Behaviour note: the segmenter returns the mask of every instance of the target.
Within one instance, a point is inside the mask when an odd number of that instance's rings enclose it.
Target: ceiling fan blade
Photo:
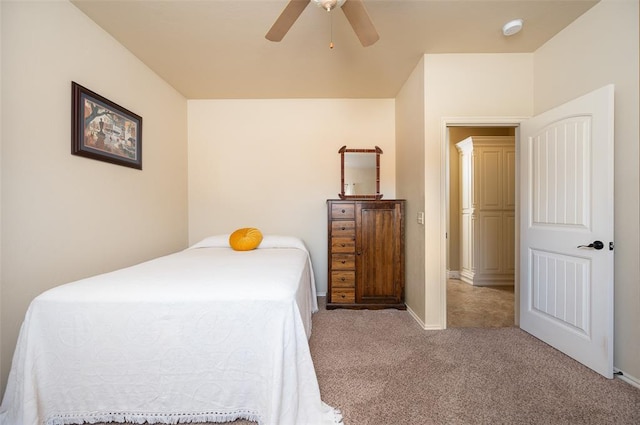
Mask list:
[[[366,47],[371,45],[378,41],[379,36],[370,18],[362,0],[346,0],[342,7],[344,13],[363,46]]]
[[[265,38],[269,40],[278,42],[281,41],[286,34],[310,2],[310,0],[290,0],[282,12],[266,35]]]

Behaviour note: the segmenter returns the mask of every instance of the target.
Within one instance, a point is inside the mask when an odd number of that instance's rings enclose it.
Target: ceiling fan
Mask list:
[[[363,46],[366,47],[375,43],[380,38],[367,12],[362,0],[290,0],[265,37],[271,41],[281,41],[297,19],[311,1],[329,12],[336,8],[341,8]]]

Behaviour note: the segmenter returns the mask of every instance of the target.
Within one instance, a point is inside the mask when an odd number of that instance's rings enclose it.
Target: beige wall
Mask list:
[[[444,126],[447,120],[462,122],[468,118],[468,122],[501,122],[531,115],[533,94],[533,54],[439,54],[425,56],[425,102],[426,106],[425,131],[425,235],[426,244],[425,255],[425,322],[427,327],[440,328],[446,326],[446,320],[443,302],[445,289],[447,249],[444,237],[448,220],[445,189],[446,161],[449,145]]]
[[[186,100],[68,2],[1,2],[2,72],[1,100],[2,104],[1,231],[1,324],[2,384],[6,382],[19,327],[29,302],[42,291],[63,283],[129,265],[187,247],[187,105]],[[143,117],[143,171],[70,155],[71,85],[72,79]]]
[[[614,366],[640,382],[640,275],[640,206],[640,160],[638,119],[640,115],[639,106],[639,13],[637,0],[603,0],[534,53],[534,110],[536,114],[610,83],[615,83],[615,121],[614,125],[615,141],[615,206],[615,309]]]
[[[417,222],[418,213],[424,212],[425,197],[424,176],[425,103],[424,98],[424,60],[422,58],[401,89],[396,98],[396,180],[398,197],[406,200],[405,220],[406,258],[406,269],[405,300],[409,310],[424,327],[425,323],[425,288],[424,284],[425,246],[425,238],[424,225]]]
[[[266,234],[282,234],[298,236],[305,242],[311,254],[318,292],[325,293],[327,286],[327,224],[326,199],[336,199],[340,189],[340,147],[345,145],[349,148],[372,148],[377,145],[384,151],[381,157],[381,192],[387,200],[395,197],[395,170],[394,99],[355,100],[339,99],[294,99],[288,100],[192,100],[188,101],[189,157],[189,242],[194,243],[207,236],[215,234],[227,234],[240,227],[258,227]]]

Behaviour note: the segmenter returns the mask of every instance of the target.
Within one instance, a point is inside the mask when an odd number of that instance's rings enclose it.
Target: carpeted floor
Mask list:
[[[388,310],[376,311],[322,310],[314,316],[311,348],[324,402],[342,410],[346,425],[497,424],[640,424],[640,390],[620,380],[608,380],[515,327],[489,328],[459,328],[436,331],[424,331],[407,312]]]
[[[474,286],[455,279],[449,279],[447,283],[447,327],[505,327],[514,326],[514,286]]]

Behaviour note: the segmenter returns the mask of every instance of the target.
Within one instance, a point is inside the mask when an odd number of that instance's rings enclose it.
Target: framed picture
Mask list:
[[[72,154],[133,168],[142,169],[142,118],[136,114],[72,81],[72,137],[71,146]]]

